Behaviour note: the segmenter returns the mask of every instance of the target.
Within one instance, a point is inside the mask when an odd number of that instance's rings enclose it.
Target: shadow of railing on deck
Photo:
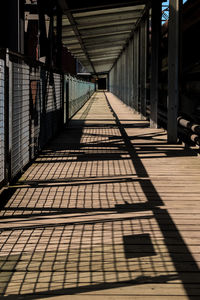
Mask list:
[[[105,140],[96,141],[94,132],[85,132],[82,127],[69,129],[59,137],[45,150],[32,168],[33,175],[32,179],[24,178],[4,193],[1,212],[1,247],[0,259],[2,272],[0,276],[0,293],[5,296],[18,298],[34,299],[59,295],[73,294],[124,287],[134,286],[134,291],[142,295],[141,285],[148,283],[169,283],[180,279],[190,300],[195,292],[191,284],[200,283],[199,268],[173,220],[164,206],[163,200],[154,186],[140,158],[142,152],[163,153],[167,156],[176,156],[178,152],[158,143],[160,149],[156,149],[157,141],[149,146],[141,145],[136,149],[133,145],[123,126],[114,113],[116,124],[109,127],[118,130],[115,137],[115,132],[107,133],[100,132],[98,136]],[[95,163],[106,160],[106,168],[111,160],[123,162],[118,168],[109,169],[104,173],[101,168],[94,170]],[[92,164],[89,174],[77,172],[76,168],[89,168],[90,161]],[[60,172],[62,162],[66,169],[64,173]],[[85,142],[80,139],[84,136],[89,139]],[[173,295],[173,286],[167,291]],[[127,164],[130,160],[135,171]],[[189,151],[184,151],[183,156],[189,155]],[[53,167],[56,172],[50,173]],[[151,140],[150,135],[145,141]],[[83,167],[82,162],[87,163]]]

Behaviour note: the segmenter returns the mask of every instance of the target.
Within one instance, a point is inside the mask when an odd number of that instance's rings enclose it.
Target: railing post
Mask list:
[[[180,66],[179,62],[180,56],[180,11],[182,4],[182,0],[169,0],[169,23],[168,54],[168,118],[167,127],[168,143],[177,143],[177,118],[179,99],[179,86],[180,82],[179,77],[179,70]]]
[[[141,112],[141,119],[144,120],[146,119],[146,85],[147,67],[147,19],[146,19],[142,21],[140,30],[141,34],[140,43],[140,84],[140,94]]]
[[[158,106],[158,95],[159,73],[159,66],[160,44],[161,22],[161,5],[162,5],[160,0],[156,1],[153,1],[152,4],[152,38],[151,59],[151,71],[150,92],[150,127],[153,128],[157,128],[158,124],[157,123],[158,116],[157,118]]]
[[[134,54],[134,59],[133,64],[134,62],[134,66],[133,73],[134,71],[133,78],[134,92],[133,107],[138,114],[139,110],[139,90],[139,30],[137,29],[134,33],[134,37],[133,35],[134,41],[134,51],[133,56]]]

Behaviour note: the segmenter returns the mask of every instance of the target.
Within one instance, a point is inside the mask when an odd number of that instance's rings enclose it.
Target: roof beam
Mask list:
[[[107,49],[105,50],[112,48],[119,47],[121,51],[123,49],[123,45],[121,39],[120,41],[118,40],[116,41],[112,41],[109,43],[108,41],[105,45],[103,44],[101,43],[103,42],[87,45],[88,52],[89,51],[90,53],[90,50],[95,51],[101,50],[103,49]],[[94,50],[94,46],[95,44],[95,48]]]
[[[115,41],[117,42],[106,43],[106,45],[103,45],[101,42],[98,46],[98,43],[96,48],[96,45],[94,50],[94,47],[88,46],[87,48],[90,53],[93,53],[101,51],[105,49],[106,49],[107,52],[110,49],[116,49],[121,50],[123,47],[122,43],[120,42],[122,41]]]
[[[75,50],[79,50],[77,51],[81,50],[81,46],[78,44],[71,44],[71,45],[63,43],[66,45],[67,45],[67,48],[68,46],[70,51],[70,49]],[[83,51],[83,53],[84,53],[84,52]],[[73,53],[72,52],[72,54],[73,54]]]
[[[108,35],[110,36],[96,37],[88,38],[84,39],[86,47],[90,45],[96,46],[94,45],[99,44],[106,42],[107,43],[113,44],[111,43],[115,42],[121,42],[121,44],[128,38],[131,31],[128,33],[118,34],[112,35],[114,36]]]
[[[127,30],[125,31],[118,31],[117,33],[107,32],[104,31],[104,33],[95,34],[94,32],[94,34],[84,35],[84,41],[86,40],[90,41],[89,40],[93,39],[104,38],[104,37],[106,38],[111,36],[111,37],[122,34],[124,35],[132,33],[131,32],[131,30]]]
[[[111,58],[109,57],[108,59],[106,58],[94,61],[95,66],[96,65],[100,64],[104,64],[113,63],[113,62],[115,59],[116,58]]]
[[[85,12],[81,12],[73,13],[73,16],[76,17],[92,16],[95,15],[104,15],[110,13],[117,13],[122,12],[120,13],[127,12],[131,12],[129,11],[135,12],[133,11],[138,11],[144,8],[144,5],[130,5],[132,6],[127,6],[115,8],[116,7],[112,8],[113,7],[106,8],[102,10],[99,10],[95,9],[91,11]]]
[[[92,59],[93,62],[95,63],[99,62],[112,61],[113,62],[117,56],[117,55],[113,56],[108,56],[100,57]]]
[[[90,52],[90,56],[91,60],[94,58],[104,57],[110,55],[108,56],[113,56],[118,55],[119,51],[120,50],[116,51],[107,51],[106,53],[106,51],[95,54],[91,54]]]
[[[113,8],[123,7],[128,6],[145,4],[147,0],[131,0],[127,1],[119,0],[115,0],[115,2],[106,0],[101,0],[99,3],[99,0],[87,0],[80,2],[81,1],[67,0],[59,0],[60,4],[61,2],[63,7],[65,4],[69,4],[67,6],[68,11],[73,12],[84,12],[93,10],[97,10]]]
[[[133,27],[133,24],[125,24],[125,25],[107,26],[102,28],[98,28],[88,29],[80,30],[80,33],[85,36],[100,35],[117,34],[115,33],[131,31]]]
[[[113,21],[121,21],[126,19],[127,18],[131,19],[129,18],[135,19],[141,17],[141,10],[137,11],[123,12],[111,13],[107,13],[103,15],[96,15],[80,17],[76,16],[76,21],[78,26],[83,25],[89,25],[92,23],[97,23],[95,24],[102,23]]]
[[[66,6],[67,10],[65,10],[65,14],[66,14],[70,23],[72,27],[76,37],[78,40],[80,44],[81,48],[85,54],[86,58],[87,56],[88,61],[91,66],[94,73],[96,73],[94,66],[92,62],[93,61],[91,61],[86,48],[85,47],[85,46],[81,37],[75,21],[71,13],[68,9],[68,6],[66,2],[65,4],[65,8]],[[62,3],[62,0],[61,1]]]
[[[96,23],[96,22],[88,24],[78,25],[77,26],[79,30],[84,30],[96,28],[105,28],[111,26],[117,26],[121,25],[132,24],[136,23],[137,19],[138,18],[128,18],[126,17],[125,19],[119,20],[108,21],[104,22],[100,22]],[[65,32],[65,30],[69,30],[73,27],[70,25],[64,25],[62,27]]]
[[[92,30],[87,33],[86,32],[82,33],[81,31],[81,36],[83,40],[87,40],[95,38],[111,36],[111,37],[117,35],[126,34],[131,32],[133,27],[134,26],[127,26],[120,29],[120,26],[118,29],[114,27],[109,30],[103,30],[96,31],[98,30]],[[66,32],[63,32],[62,37],[63,39],[71,41],[75,41],[77,40],[77,36],[71,34]]]
[[[124,45],[116,60],[115,59],[114,63],[109,71],[110,72],[122,54],[126,48],[134,34],[135,30],[136,30],[143,19],[144,18],[148,15],[149,9],[151,8],[152,4],[152,0],[146,0],[146,5],[144,9],[141,14],[141,17],[139,18],[138,19],[131,33],[131,34],[124,44]],[[162,3],[163,0],[161,0]]]

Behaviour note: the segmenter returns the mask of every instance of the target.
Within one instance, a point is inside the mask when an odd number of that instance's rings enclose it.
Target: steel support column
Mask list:
[[[133,80],[134,76],[133,78],[134,74],[134,55],[133,53],[134,49],[133,51],[134,47],[134,41],[132,38],[131,42],[130,53],[131,51],[130,60],[131,58],[130,67],[130,73],[131,71],[130,78],[130,91],[131,89],[130,94],[130,106],[133,108],[134,91],[134,85]]]
[[[122,79],[121,78],[122,81],[122,97],[121,99],[124,103],[124,66],[125,68],[124,63],[124,51],[123,51],[121,59],[122,61],[122,75],[121,73]]]
[[[129,48],[128,47],[130,46],[127,46],[125,54],[126,56],[125,60],[126,58],[126,83],[125,87],[126,91],[126,103],[128,106],[128,102],[129,88],[129,55],[128,57],[129,51],[128,52]]]
[[[1,34],[4,36],[4,40],[3,45],[13,51],[18,52],[22,54],[24,54],[24,1],[16,0],[6,0],[8,1],[3,1],[1,2],[6,2],[3,7],[0,8],[3,10],[3,15],[5,30],[1,30],[6,32]]]
[[[134,34],[134,54],[133,52],[134,58],[134,77],[133,81],[134,87],[134,100],[133,107],[137,113],[139,109],[138,105],[139,85],[139,32],[137,29]]]
[[[58,8],[57,7],[58,12],[57,10],[56,23],[56,45],[57,43],[56,51],[57,49],[56,56],[56,61],[57,67],[61,69],[62,65],[62,11]]]
[[[106,88],[108,92],[110,89],[110,83],[109,85],[110,80],[110,76],[111,75],[107,74],[106,81]]]
[[[162,5],[160,0],[156,1],[152,1],[152,38],[151,59],[151,71],[150,92],[150,127],[153,128],[157,128],[157,119],[158,95],[159,73],[159,64],[160,44],[161,22],[161,11]]]
[[[119,80],[119,74],[120,70],[119,65],[119,59],[116,64],[116,68],[117,76],[116,74],[117,79],[116,84],[116,93],[119,98],[119,91],[120,87]]]
[[[144,120],[146,119],[146,86],[147,66],[147,19],[146,19],[142,21],[140,31],[141,34],[139,35],[141,36],[140,41],[140,94],[141,112],[141,119]]]
[[[122,73],[123,75],[122,70],[122,56],[121,54],[119,61],[119,73],[120,71],[119,76],[119,88],[120,86],[119,91],[119,98],[122,99]]]
[[[167,125],[168,141],[170,143],[177,143],[177,116],[179,100],[179,68],[180,50],[179,52],[180,46],[180,11],[182,4],[182,0],[169,0],[169,29],[168,52],[168,121]]]
[[[127,101],[129,106],[130,106],[131,92],[131,72],[132,74],[131,62],[132,58],[131,60],[131,41],[129,41],[128,54],[128,73],[129,71],[128,76],[128,99]]]
[[[123,71],[122,75],[123,87],[123,95],[122,100],[125,104],[126,102],[126,51],[125,49],[122,55],[122,59]]]

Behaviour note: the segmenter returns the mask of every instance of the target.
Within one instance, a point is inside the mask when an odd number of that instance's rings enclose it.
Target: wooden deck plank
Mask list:
[[[200,179],[200,161],[197,153],[181,144],[175,145],[166,144],[166,132],[162,129],[149,129],[147,121],[141,121],[139,116],[126,106],[112,94],[95,93],[82,109],[71,119],[70,126],[54,139],[27,170],[16,184],[8,188],[1,197],[5,203],[0,212],[0,296],[8,296],[8,299],[16,298],[69,299],[99,299],[184,300],[200,299]]]

